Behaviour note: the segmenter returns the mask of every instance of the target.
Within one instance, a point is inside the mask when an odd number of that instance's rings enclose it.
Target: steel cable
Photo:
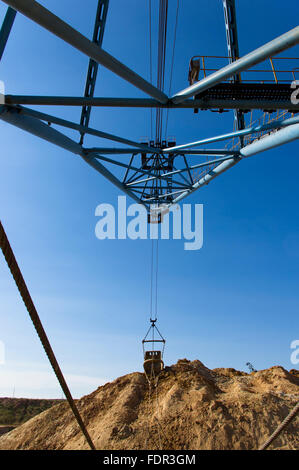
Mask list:
[[[151,247],[151,262],[150,287],[150,319],[152,319],[153,303],[153,260],[154,244],[154,240],[152,240]]]
[[[151,85],[153,83],[152,70],[152,23],[151,19],[152,11],[152,5],[151,0],[149,0],[149,6],[148,4],[149,10],[149,51],[150,71],[150,81]],[[151,140],[153,137],[153,110],[154,109],[150,108],[150,118],[151,134]]]
[[[55,374],[64,393],[77,422],[91,449],[96,450],[94,445],[83,421],[69,389],[63,375],[55,356],[42,324],[19,267],[2,224],[0,220],[0,243],[3,254],[25,305],[48,358]]]
[[[155,275],[156,279],[155,288],[155,318],[157,318],[158,302],[158,270],[159,252],[159,246],[158,241],[159,243],[159,238],[157,238],[156,245],[156,271]]]
[[[160,91],[164,89],[165,68],[166,50],[167,27],[168,9],[168,0],[160,0],[159,5],[159,17],[158,40],[158,54],[157,77],[157,87]],[[156,141],[160,142],[162,135],[162,126],[163,112],[163,108],[158,107],[156,110]]]
[[[299,402],[298,402],[288,415],[272,434],[264,443],[262,446],[260,446],[258,450],[265,450],[279,435],[287,426],[291,421],[295,418],[299,411]]]
[[[176,15],[175,26],[174,33],[174,37],[172,54],[171,69],[170,76],[170,80],[168,96],[171,96],[172,82],[174,64],[175,50],[176,45],[177,29],[178,22],[179,8],[179,0],[177,0]],[[166,116],[165,133],[165,140],[167,137],[168,120],[169,116],[169,108],[167,108]]]

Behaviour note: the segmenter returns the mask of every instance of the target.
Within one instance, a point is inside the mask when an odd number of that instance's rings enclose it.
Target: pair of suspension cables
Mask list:
[[[151,261],[150,284],[150,321],[157,320],[158,304],[158,269],[159,249],[158,238],[151,240]]]
[[[167,39],[168,7],[168,0],[159,0],[159,14],[157,60],[157,81],[156,85],[159,90],[164,91],[165,79],[165,65],[166,61]],[[153,54],[152,39],[153,35],[152,30],[152,0],[148,0],[149,32],[149,55],[150,77],[150,82],[153,83],[153,60],[152,58]],[[172,83],[175,53],[177,30],[179,10],[179,0],[177,0],[175,20],[174,34],[172,48],[172,54],[168,94],[171,94]],[[160,142],[163,135],[163,108],[156,108],[155,137],[156,142]],[[164,130],[165,140],[167,137],[167,130],[168,124],[169,108],[167,108],[166,118],[166,122],[164,126]],[[150,109],[151,117],[150,121],[151,123],[151,139],[153,139],[153,131],[154,127],[153,122],[153,108]]]
[[[159,90],[164,91],[165,83],[165,69],[167,45],[168,2],[168,0],[159,0],[159,12],[158,35],[157,60],[157,81],[156,85]],[[159,250],[158,237],[156,240],[152,239],[151,250],[151,263],[150,286],[150,320],[156,320],[158,311],[158,272]],[[148,0],[149,28],[149,54],[150,82],[153,83],[153,54],[152,39],[153,35],[152,30],[152,0]],[[161,142],[163,134],[163,108],[156,108],[155,133],[155,139],[156,143]],[[172,49],[172,54],[169,85],[169,96],[171,92],[173,72],[176,41],[179,9],[179,0],[177,0],[175,25],[174,30],[174,35]],[[166,121],[164,128],[165,136],[165,141],[167,136],[168,119],[169,113],[169,108],[167,108]],[[153,137],[153,111],[151,107],[150,114],[151,112],[151,140]],[[156,156],[153,160],[153,164],[160,157]]]

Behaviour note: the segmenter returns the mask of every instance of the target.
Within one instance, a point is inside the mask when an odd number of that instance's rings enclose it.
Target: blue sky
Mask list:
[[[151,241],[147,240],[98,240],[95,236],[95,207],[102,202],[116,204],[119,191],[76,156],[0,121],[2,147],[0,181],[1,218],[53,348],[75,396],[88,393],[103,383],[130,372],[142,369],[141,341],[148,327]],[[180,358],[199,359],[209,367],[232,367],[245,370],[247,360],[259,369],[279,364],[288,369],[292,368],[290,342],[298,338],[299,223],[298,216],[298,143],[294,142],[245,160],[184,202],[204,204],[204,245],[200,251],[184,251],[182,241],[160,241],[158,326],[166,338],[165,363],[172,364]],[[0,68],[0,78],[5,83],[6,93],[79,96],[83,94],[88,61],[86,57],[18,13]],[[15,396],[42,397],[61,397],[60,390],[1,254],[0,273],[0,340],[5,343],[6,363],[0,366],[0,396],[11,396],[15,388]],[[188,62],[193,55],[226,55],[226,45],[222,1],[199,2],[184,0],[180,9],[172,93],[187,86]],[[149,79],[149,58],[147,0],[111,0],[103,44],[105,49],[145,78]],[[240,51],[241,56],[296,26],[299,10],[298,2],[291,0],[284,9],[280,1],[237,0]],[[233,113],[218,114],[207,111],[196,115],[190,110],[171,110],[169,121],[169,133],[182,143],[232,130]],[[99,108],[92,111],[91,126],[135,140],[150,133],[150,111],[137,109]],[[50,0],[41,3],[87,36],[91,37],[97,0],[87,2]],[[96,90],[96,96],[119,96],[144,97],[143,93],[100,66]],[[43,107],[44,111],[78,122],[80,118],[80,108]],[[176,0],[170,0],[169,40],[172,40]],[[99,139],[88,137],[85,145],[111,145]],[[292,48],[286,55],[299,56],[298,48]],[[7,8],[1,1],[0,14],[2,19]],[[167,71],[170,67],[170,47],[167,56]],[[73,131],[65,131],[72,138],[79,138]],[[167,72],[165,89],[168,93],[169,76]]]

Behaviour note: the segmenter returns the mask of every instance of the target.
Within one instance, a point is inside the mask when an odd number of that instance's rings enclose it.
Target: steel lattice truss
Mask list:
[[[0,55],[1,59],[17,10],[89,57],[89,62],[84,97],[27,96],[5,95],[5,104],[0,107],[0,118],[5,121],[80,156],[91,166],[129,196],[149,209],[154,206],[169,206],[181,200],[239,162],[243,158],[294,140],[299,137],[299,103],[291,99],[292,90],[289,84],[262,85],[241,83],[240,73],[299,43],[299,26],[239,59],[235,4],[234,0],[223,0],[229,63],[199,80],[194,69],[190,71],[190,86],[170,97],[102,49],[102,43],[107,15],[109,0],[99,0],[92,40],[87,38],[34,0],[2,0],[9,5],[0,33]],[[234,132],[186,144],[176,145],[175,141],[147,142],[140,143],[89,127],[90,114],[93,106],[151,108],[190,108],[196,110],[213,110],[233,109],[235,118]],[[95,86],[99,64],[105,67],[146,93],[150,98],[108,98],[94,97]],[[81,106],[82,110],[80,124],[72,122],[28,108],[23,105],[48,105]],[[265,111],[288,110],[293,116],[274,120],[266,124],[259,124],[246,127],[243,113],[256,109]],[[84,135],[92,135],[122,144],[123,148],[84,148]],[[223,141],[237,137],[239,144],[232,149],[202,149],[202,145]],[[79,132],[78,144],[49,124],[54,124]],[[247,144],[245,136],[252,136],[263,133],[263,138]],[[203,161],[195,165],[191,163],[190,155],[203,155]],[[116,155],[128,155],[127,163],[120,162]],[[120,178],[120,169],[123,173]]]

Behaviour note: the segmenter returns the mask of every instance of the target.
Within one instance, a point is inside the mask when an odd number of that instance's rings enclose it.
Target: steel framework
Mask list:
[[[299,26],[240,58],[239,53],[235,4],[234,0],[223,0],[228,52],[229,57],[228,64],[199,80],[192,80],[189,87],[168,97],[161,88],[153,85],[104,50],[102,44],[109,4],[109,0],[98,0],[93,36],[91,41],[34,0],[2,0],[9,6],[0,33],[0,60],[4,51],[17,11],[21,13],[86,55],[89,61],[84,97],[6,95],[5,104],[0,107],[0,119],[82,157],[84,161],[133,199],[150,210],[153,205],[164,208],[178,202],[233,166],[244,158],[286,143],[299,138],[299,117],[294,115],[299,111],[299,104],[291,101],[292,88],[288,85],[279,85],[261,89],[258,85],[242,83],[240,73],[299,43]],[[89,127],[91,109],[96,106],[111,107],[212,109],[216,110],[233,109],[235,117],[234,131],[226,134],[179,145],[172,141],[148,141],[142,143]],[[107,68],[147,94],[150,98],[106,98],[94,96],[99,65]],[[82,106],[80,124],[25,107],[28,105]],[[255,109],[271,112],[275,110],[288,110],[293,116],[262,125],[245,126],[244,112]],[[88,148],[83,146],[85,135],[92,135],[125,145],[125,147],[100,147]],[[236,149],[204,149],[200,146],[231,139],[238,138],[240,143]],[[50,125],[76,130],[79,134],[79,142],[74,141]],[[244,145],[244,136],[254,136],[257,132],[267,134],[260,140]],[[202,155],[206,160],[194,165],[190,155]],[[127,163],[117,160],[116,155],[129,155]],[[107,168],[107,164],[114,167],[117,172]],[[124,176],[119,177],[120,168]],[[195,176],[198,169],[202,172]]]
[[[229,62],[231,63],[239,58],[239,47],[238,43],[237,22],[236,15],[235,0],[223,0],[224,14],[226,31],[227,45],[228,50]],[[238,130],[244,129],[245,123],[243,112],[239,109],[234,109],[235,123],[235,128]],[[240,74],[236,74],[231,79],[234,84],[241,83],[241,78]],[[243,140],[240,136],[240,142],[243,147]]]

